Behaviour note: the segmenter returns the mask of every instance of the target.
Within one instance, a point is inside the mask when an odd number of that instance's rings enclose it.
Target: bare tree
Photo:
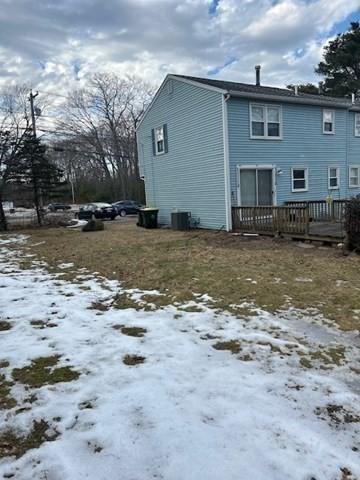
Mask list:
[[[28,108],[27,95],[28,89],[25,87],[14,87],[9,90],[1,92],[0,97],[0,230],[7,230],[7,224],[3,206],[4,197],[8,185],[13,181],[17,174],[18,156],[24,139],[30,128],[30,113]]]
[[[92,168],[98,168],[102,173],[104,180],[111,188],[110,195],[113,199],[121,197],[133,196],[140,197],[143,187],[139,177],[136,144],[136,126],[153,93],[152,89],[144,82],[134,77],[129,77],[122,79],[112,74],[96,74],[89,82],[86,89],[73,91],[65,108],[65,115],[58,125],[61,130],[78,150],[84,152],[83,159],[87,160]]]

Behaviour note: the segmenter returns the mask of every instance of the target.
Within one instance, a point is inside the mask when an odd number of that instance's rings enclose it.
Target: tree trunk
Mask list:
[[[7,231],[8,229],[7,221],[3,207],[3,202],[2,193],[0,193],[0,231]]]
[[[34,197],[34,201],[36,212],[38,224],[40,226],[42,226],[42,209],[40,203],[40,194],[39,189],[37,183],[37,181],[34,177],[33,183],[34,181],[33,189]]]

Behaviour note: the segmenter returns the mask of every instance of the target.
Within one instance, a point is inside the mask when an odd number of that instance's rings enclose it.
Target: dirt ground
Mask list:
[[[360,257],[355,255],[345,256],[341,250],[334,247],[317,246],[286,240],[263,237],[246,237],[220,232],[195,230],[190,232],[178,232],[167,229],[147,230],[136,227],[134,219],[124,221],[106,222],[105,231],[84,233],[76,229],[65,228],[34,230],[23,232],[31,235],[32,241],[31,251],[57,271],[57,264],[71,261],[77,268],[85,268],[111,279],[121,280],[126,288],[155,289],[166,295],[155,299],[157,306],[195,298],[193,294],[207,294],[213,298],[217,307],[241,314],[247,309],[247,304],[251,303],[272,312],[291,307],[305,309],[315,314],[322,313],[327,318],[336,322],[342,330],[360,329]]]

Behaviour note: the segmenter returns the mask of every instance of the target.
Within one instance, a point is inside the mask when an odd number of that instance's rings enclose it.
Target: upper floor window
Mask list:
[[[340,169],[337,167],[329,167],[328,170],[328,188],[331,189],[336,190],[334,189],[339,189],[339,185]]]
[[[166,153],[167,153],[168,149],[167,132],[167,125],[165,124],[163,125],[152,129],[152,133],[153,153],[155,155],[160,155]]]
[[[358,166],[350,166],[349,169],[349,187],[359,187],[360,185],[360,167]]]
[[[334,134],[335,132],[335,111],[333,110],[324,109],[323,112],[323,133],[326,134]]]
[[[281,139],[281,106],[273,106],[271,105],[267,106],[261,105],[253,104],[250,106],[251,138]]]
[[[355,116],[355,127],[354,125],[355,131],[355,136],[360,137],[360,113],[356,113]]]
[[[308,189],[308,169],[306,168],[293,168],[292,171],[292,191],[295,192],[300,192],[307,191]]]

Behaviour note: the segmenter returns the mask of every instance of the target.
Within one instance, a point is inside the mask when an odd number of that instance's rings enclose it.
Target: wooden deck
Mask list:
[[[327,212],[326,206],[322,206],[320,211],[318,205],[317,208],[322,215],[315,215],[312,206],[301,204],[303,205],[269,206],[247,207],[233,207],[232,211],[233,227],[234,231],[246,233],[255,233],[268,235],[281,236],[289,238],[337,243],[343,241],[345,237],[345,233],[343,225],[343,219],[339,209],[336,210],[336,215],[333,214],[334,208],[331,204]]]
[[[332,237],[342,240],[345,236],[344,228],[342,222],[311,222],[309,226],[309,235],[321,236],[324,237]]]

